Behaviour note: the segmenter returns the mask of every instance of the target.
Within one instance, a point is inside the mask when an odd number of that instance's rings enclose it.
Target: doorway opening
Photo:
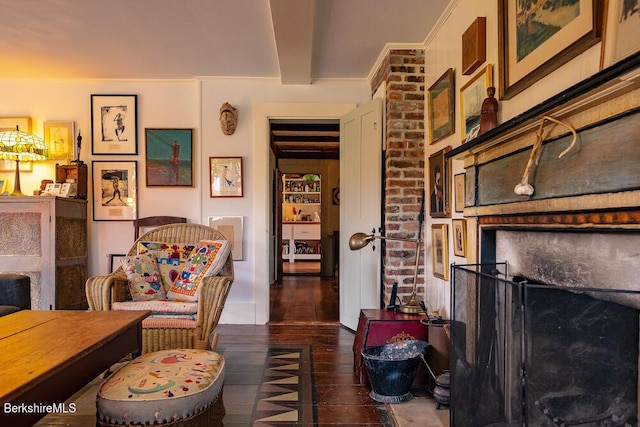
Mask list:
[[[339,186],[340,162],[339,157],[340,129],[339,119],[312,119],[296,120],[270,119],[271,150],[274,161],[272,215],[274,219],[275,279],[270,288],[270,321],[339,321],[339,308],[336,239],[339,232],[339,205],[335,195]]]

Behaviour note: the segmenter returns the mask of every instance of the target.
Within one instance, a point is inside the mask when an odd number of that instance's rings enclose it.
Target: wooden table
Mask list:
[[[0,405],[0,426],[30,426],[48,413],[44,406],[54,404],[59,406],[57,410],[73,410],[68,407],[63,407],[62,403],[77,391],[127,354],[141,351],[141,321],[151,313],[147,311],[37,311],[25,310],[0,318]],[[14,406],[9,412],[7,402]],[[15,408],[20,409],[22,413],[15,413]],[[36,413],[23,413],[26,409]]]

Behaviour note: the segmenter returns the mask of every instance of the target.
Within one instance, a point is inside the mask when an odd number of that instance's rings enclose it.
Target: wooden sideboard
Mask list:
[[[82,309],[87,307],[84,285],[87,278],[87,201],[50,196],[29,196],[19,197],[5,196],[0,199],[0,271],[28,275],[31,279],[31,301],[32,309]]]

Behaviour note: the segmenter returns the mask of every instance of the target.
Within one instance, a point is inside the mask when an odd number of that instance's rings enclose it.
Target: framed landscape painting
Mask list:
[[[146,150],[145,156],[146,186],[180,186],[193,187],[193,129],[156,129],[146,128],[145,133]]]
[[[499,0],[498,5],[499,55],[500,76],[499,95],[500,99],[508,99],[519,93],[600,41],[602,33],[603,0],[553,0],[541,1]]]
[[[454,77],[453,69],[450,68],[428,89],[428,117],[429,137],[430,145],[454,133],[455,131],[455,112]]]

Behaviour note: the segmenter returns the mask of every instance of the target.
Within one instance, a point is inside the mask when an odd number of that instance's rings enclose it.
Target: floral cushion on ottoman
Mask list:
[[[100,387],[97,397],[97,410],[99,420],[112,424],[161,424],[189,418],[206,409],[218,399],[222,391],[225,373],[225,362],[222,356],[212,351],[189,349],[171,349],[144,354],[128,363],[111,375]]]

